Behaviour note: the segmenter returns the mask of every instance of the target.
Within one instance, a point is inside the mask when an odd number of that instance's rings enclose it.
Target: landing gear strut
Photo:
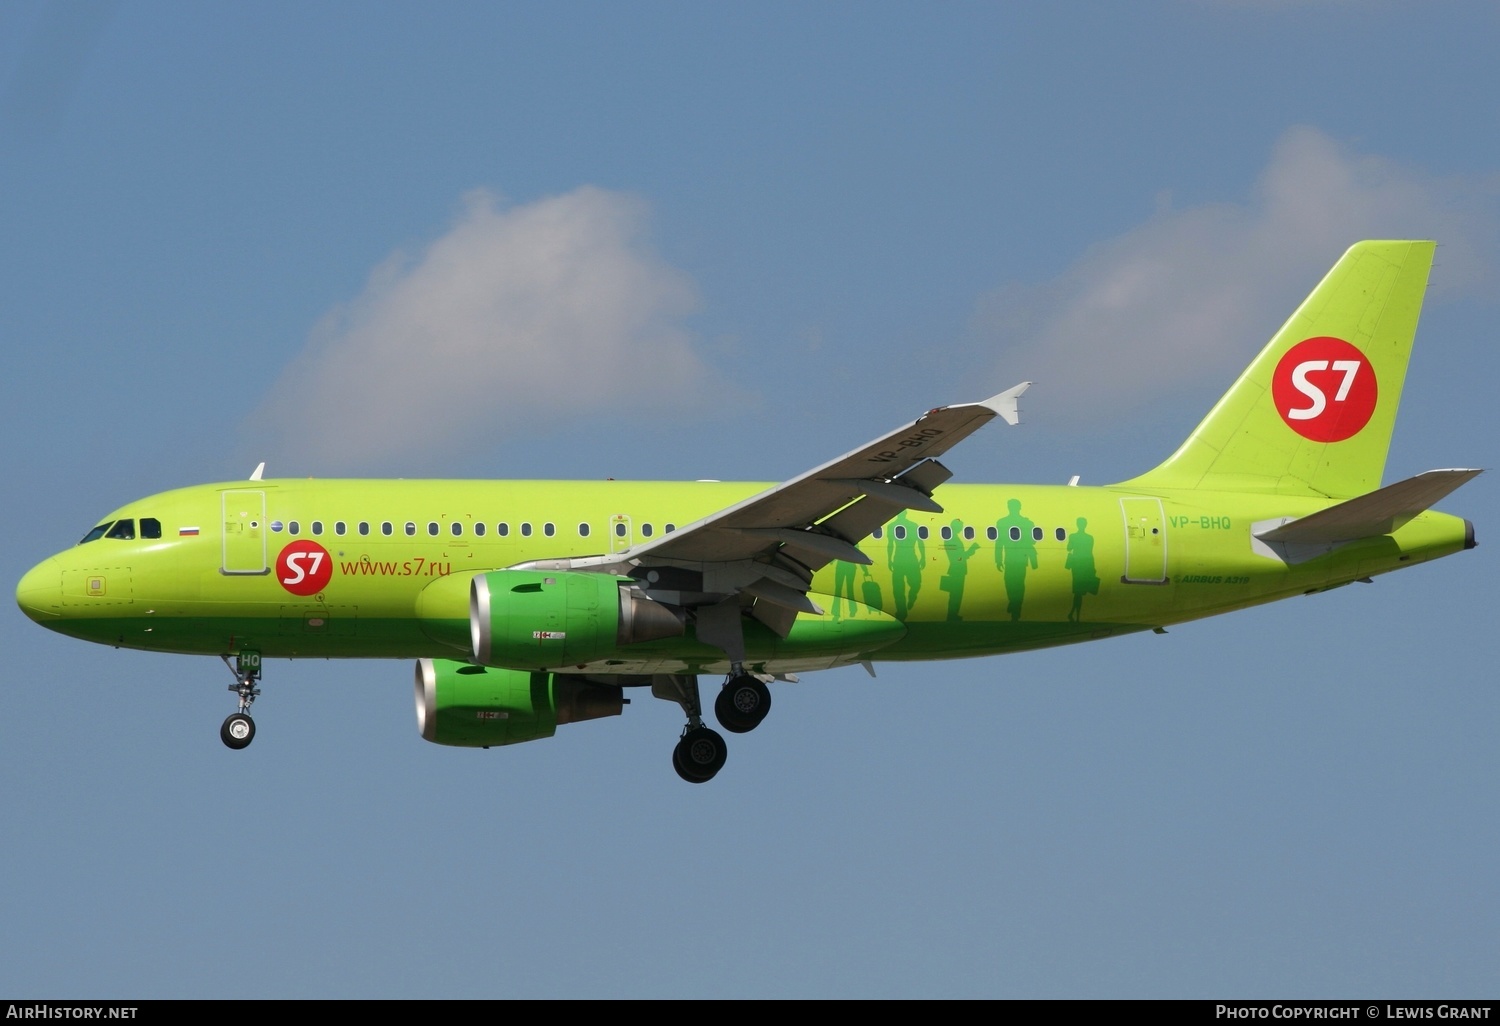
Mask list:
[[[687,715],[687,723],[672,755],[672,765],[681,778],[692,783],[703,783],[713,778],[726,762],[727,746],[722,736],[703,723],[697,676],[688,674],[661,674],[653,677],[652,690],[657,697],[677,702]]]
[[[228,654],[220,657],[235,676],[236,683],[227,688],[238,695],[239,710],[225,719],[220,730],[221,741],[230,749],[239,750],[249,746],[255,734],[255,724],[248,711],[254,700],[262,693],[257,686],[261,676],[261,661],[259,652],[243,651],[236,655],[234,667],[230,667]]]

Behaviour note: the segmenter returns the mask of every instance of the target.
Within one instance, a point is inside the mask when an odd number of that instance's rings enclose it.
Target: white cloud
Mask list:
[[[681,322],[698,304],[691,280],[653,255],[643,243],[644,206],[621,194],[587,187],[525,205],[504,208],[485,190],[469,193],[455,225],[412,260],[397,252],[374,271],[362,295],[328,313],[250,421],[252,432],[276,434],[268,450],[281,466],[321,473],[377,468],[396,460],[433,454],[476,436],[498,446],[522,426],[644,404],[688,406],[704,394],[709,376]]]
[[[1299,126],[1282,135],[1249,203],[1224,203],[1183,210],[1161,209],[1137,229],[1094,247],[1058,278],[1041,286],[1007,285],[981,297],[972,326],[987,346],[1002,352],[999,378],[1036,380],[1035,396],[1067,419],[1098,419],[1129,409],[1208,379],[1227,385],[1350,244],[1366,238],[1436,238],[1440,243],[1430,296],[1474,287],[1491,275],[1485,257],[1494,246],[1494,184],[1438,179],[1386,159],[1355,153],[1314,129]]]

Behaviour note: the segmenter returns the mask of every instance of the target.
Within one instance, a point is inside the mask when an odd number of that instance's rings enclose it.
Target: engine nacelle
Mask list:
[[[620,714],[625,701],[620,689],[545,672],[482,667],[458,661],[422,659],[416,663],[415,684],[416,714],[420,733],[425,740],[444,745],[487,748],[553,736],[557,725]]]
[[[600,573],[526,570],[503,570],[474,576],[471,586],[470,619],[474,660],[482,665],[548,669],[578,666],[606,657],[622,646],[685,634],[683,613],[645,597],[630,579]]]

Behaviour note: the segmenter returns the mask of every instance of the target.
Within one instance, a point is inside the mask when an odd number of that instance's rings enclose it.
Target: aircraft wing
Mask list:
[[[680,596],[684,604],[711,603],[736,596],[755,599],[753,615],[784,635],[799,611],[821,612],[806,596],[814,572],[836,559],[868,565],[871,561],[855,545],[903,509],[942,512],[932,497],[933,490],[953,475],[936,458],[997,416],[1014,425],[1020,419],[1017,401],[1031,383],[1025,382],[981,402],[941,407],[836,459],[716,513],[612,557],[640,568],[674,568],[702,575]]]
[[[1019,422],[1018,399],[1030,385],[1029,381],[981,402],[935,408],[913,421],[840,457],[712,515],[629,550],[623,557],[645,564],[658,561],[717,562],[759,558],[784,548],[814,570],[838,558],[863,564],[871,561],[855,548],[855,543],[905,508],[941,513],[941,507],[930,497],[933,490],[953,475],[934,459],[998,415],[1011,424]]]

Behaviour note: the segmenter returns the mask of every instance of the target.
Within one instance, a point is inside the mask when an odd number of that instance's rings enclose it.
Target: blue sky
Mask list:
[[[1386,479],[1444,466],[1494,467],[1500,139],[1493,129],[1500,9],[1487,2],[1171,2],[1129,4],[663,3],[352,4],[9,3],[0,7],[0,332],[8,521],[0,556],[11,581],[129,499],[187,484],[267,474],[783,480],[935,407],[1033,380],[1020,427],[990,427],[944,459],[961,480],[1108,483],[1166,456],[1345,247],[1363,237],[1421,237],[1441,242]],[[668,763],[681,714],[642,695],[619,718],[564,727],[550,740],[486,753],[444,749],[417,736],[408,663],[275,662],[268,670],[252,748],[232,754],[216,735],[234,700],[218,661],[94,648],[39,630],[16,611],[0,621],[10,685],[0,703],[0,995],[86,998],[297,997],[1493,997],[1500,988],[1500,772],[1492,601],[1496,481],[1487,473],[1441,505],[1476,522],[1480,548],[1365,585],[1103,644],[986,660],[813,673],[777,690],[775,711],[708,786],[684,785]]]

